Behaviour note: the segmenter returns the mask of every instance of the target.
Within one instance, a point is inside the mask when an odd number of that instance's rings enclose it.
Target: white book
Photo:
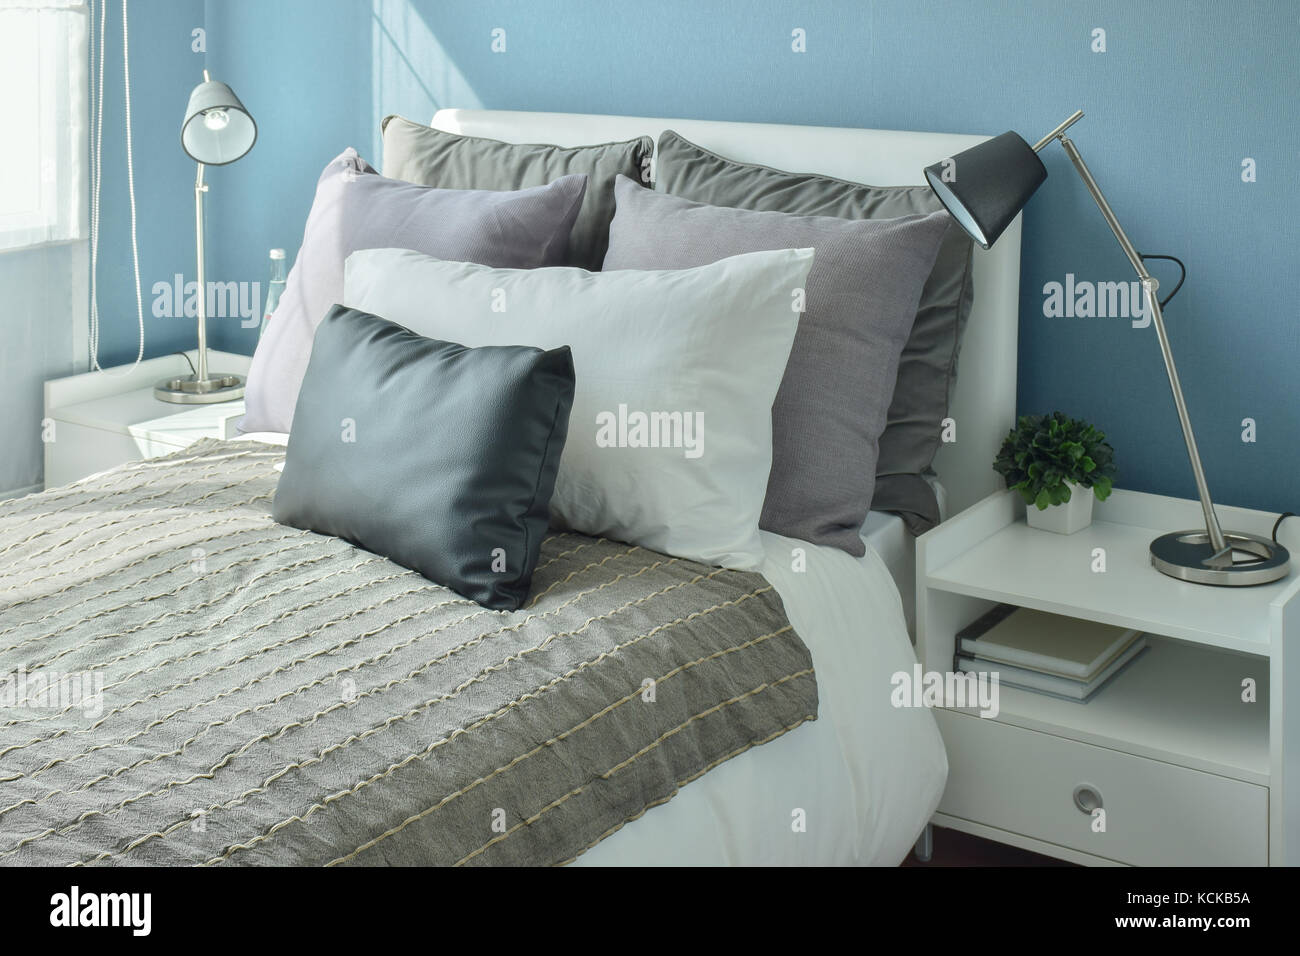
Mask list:
[[[1088,681],[1117,659],[1140,636],[1137,630],[1073,618],[1025,608],[1019,608],[990,616],[1001,618],[977,636],[960,636],[959,652],[992,661],[1079,681]]]
[[[1085,702],[1131,661],[1147,647],[1146,635],[1140,635],[1139,639],[1130,644],[1108,665],[1089,681],[1080,681],[963,655],[956,658],[959,671],[997,673],[999,683],[1081,702]]]

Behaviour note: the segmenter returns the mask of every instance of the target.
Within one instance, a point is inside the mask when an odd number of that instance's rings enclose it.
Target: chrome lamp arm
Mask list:
[[[1242,532],[1223,532],[1216,514],[1190,420],[1158,296],[1159,282],[1148,272],[1142,257],[1129,239],[1074,143],[1064,133],[1084,115],[1079,110],[1032,147],[1035,153],[1058,139],[1135,271],[1142,286],[1146,307],[1154,324],[1204,515],[1205,532],[1185,531],[1161,535],[1151,543],[1151,563],[1163,573],[1190,582],[1219,585],[1255,585],[1276,580],[1288,574],[1289,554],[1286,548],[1266,538]]]
[[[1036,153],[1054,139],[1059,141],[1138,276],[1143,289],[1146,307],[1155,327],[1202,508],[1207,532],[1214,554],[1214,561],[1232,562],[1231,548],[1226,542],[1214,508],[1195,439],[1157,293],[1159,281],[1151,276],[1141,256],[1129,239],[1073,141],[1063,133],[1084,115],[1079,111],[1033,147]]]
[[[1154,324],[1197,487],[1205,524],[1204,530],[1180,531],[1158,536],[1150,545],[1150,562],[1158,571],[1183,581],[1224,586],[1264,584],[1285,577],[1289,572],[1289,552],[1277,542],[1258,535],[1223,530],[1213,506],[1172,352],[1157,291],[1160,283],[1147,271],[1142,254],[1133,246],[1080,154],[1065,132],[1084,115],[1078,110],[1032,147],[1013,130],[985,140],[923,170],[930,188],[965,232],[984,249],[989,249],[1009,227],[1048,175],[1038,153],[1053,141],[1059,140],[1138,276],[1145,305]]]

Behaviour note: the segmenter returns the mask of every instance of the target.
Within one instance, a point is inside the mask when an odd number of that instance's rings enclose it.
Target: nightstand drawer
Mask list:
[[[936,710],[950,765],[948,782],[939,812],[1120,862],[1136,865],[1268,865],[1268,789],[1249,783],[1115,751],[974,716]],[[1093,816],[1075,805],[1075,792],[1081,785],[1099,794],[1105,814],[1105,832],[1093,832]],[[1090,806],[1087,791],[1079,799]]]

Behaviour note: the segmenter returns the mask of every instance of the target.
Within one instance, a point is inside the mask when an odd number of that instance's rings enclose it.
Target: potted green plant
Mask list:
[[[1063,534],[1072,534],[1091,523],[1093,499],[1105,500],[1111,492],[1116,472],[1112,447],[1106,443],[1104,433],[1089,423],[1055,412],[1050,415],[1022,415],[1004,441],[993,465],[994,470],[1005,478],[1008,488],[1019,492],[1027,504],[1027,519],[1030,526]]]

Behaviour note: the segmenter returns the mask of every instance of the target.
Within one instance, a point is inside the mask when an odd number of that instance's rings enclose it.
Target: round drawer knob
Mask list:
[[[1073,802],[1077,809],[1086,814],[1091,815],[1095,810],[1103,807],[1103,799],[1099,790],[1091,784],[1081,783],[1073,790]]]

